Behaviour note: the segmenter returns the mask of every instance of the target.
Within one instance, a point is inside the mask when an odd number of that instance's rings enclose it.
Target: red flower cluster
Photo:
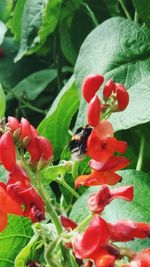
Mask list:
[[[31,155],[30,163],[35,164],[42,160],[46,164],[52,157],[52,145],[46,138],[39,136],[37,132],[34,128],[26,119],[22,118],[20,124],[17,119],[13,117],[9,117],[8,122],[0,139],[0,159],[1,163],[9,173],[8,178],[7,184],[0,182],[0,198],[4,200],[1,201],[0,212],[2,220],[0,226],[0,231],[4,229],[7,225],[7,214],[10,213],[18,215],[22,215],[30,218],[32,222],[40,221],[45,219],[45,205],[42,199],[36,190],[31,186],[30,179],[23,168],[18,165],[17,161],[15,143],[19,150],[23,145]]]
[[[139,222],[135,222],[128,220],[124,221],[120,221],[115,224],[108,223],[98,215],[95,215],[88,227],[83,234],[76,234],[73,240],[73,249],[75,256],[79,259],[89,259],[93,261],[96,267],[114,267],[116,259],[121,258],[121,253],[120,255],[119,249],[114,249],[110,242],[111,241],[118,241],[125,242],[131,240],[135,238],[144,238],[149,237],[150,231],[150,224],[141,223]],[[136,265],[134,266],[139,266],[144,267],[149,265]],[[137,261],[139,258],[138,256],[133,260]],[[133,265],[126,265],[132,267]]]
[[[127,107],[128,101],[128,94],[124,87],[120,84],[116,84],[111,80],[107,83],[103,90],[104,98],[104,103],[102,104],[97,94],[99,88],[104,80],[103,76],[97,74],[88,76],[83,83],[82,90],[83,96],[88,103],[87,108],[88,124],[93,127],[93,129],[87,140],[86,149],[86,154],[90,156],[92,159],[90,162],[90,166],[92,170],[90,175],[83,175],[78,177],[75,182],[75,186],[77,187],[81,185],[87,186],[98,185],[106,184],[113,185],[120,181],[121,177],[117,174],[115,172],[125,167],[129,164],[129,160],[121,156],[114,156],[114,152],[123,153],[126,151],[127,146],[127,142],[117,140],[114,136],[113,128],[110,122],[104,119],[105,112],[108,110],[110,112],[116,111],[114,107],[114,102],[112,102],[110,98],[115,99],[115,106],[117,100],[117,111],[120,106],[120,111]]]

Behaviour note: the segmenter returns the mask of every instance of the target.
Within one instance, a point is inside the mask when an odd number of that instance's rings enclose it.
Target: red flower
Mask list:
[[[0,232],[7,226],[8,220],[8,214],[13,214],[22,216],[21,215],[23,214],[21,209],[21,205],[16,202],[7,192],[6,189],[6,185],[4,183],[0,182]]]
[[[107,121],[101,121],[94,129],[89,137],[87,141],[87,150],[86,154],[90,156],[91,158],[101,162],[103,163],[107,162],[109,158],[113,156],[114,152],[124,153],[127,147],[127,143],[123,141],[119,141],[114,137],[113,136],[113,129],[111,123]]]
[[[123,111],[127,106],[129,102],[129,95],[127,91],[123,85],[121,84],[116,84],[115,90],[116,94],[116,98],[118,102],[118,109],[119,111]]]
[[[102,184],[114,185],[119,182],[122,178],[120,175],[115,173],[116,171],[121,169],[125,167],[129,164],[129,160],[123,157],[119,156],[112,156],[107,162],[103,164],[94,160],[91,160],[90,163],[92,170],[91,174],[87,175],[82,175],[77,178],[75,182],[75,187],[77,187],[81,185],[85,186],[104,185]]]
[[[7,185],[7,191],[12,198],[21,205],[24,205],[24,209],[23,214],[26,217],[30,217],[31,221],[34,222],[40,221],[45,219],[45,205],[42,199],[36,190],[31,186],[29,178],[26,174],[24,170],[17,166],[15,170],[11,173],[10,172],[9,177]]]
[[[82,88],[82,92],[84,99],[88,102],[92,101],[91,100],[95,95],[98,90],[102,84],[104,80],[104,77],[98,74],[94,74],[92,75],[88,75],[83,82]]]
[[[107,185],[103,185],[97,193],[90,195],[90,196],[88,200],[88,206],[91,211],[95,213],[99,213],[102,212],[106,205],[107,205],[114,199],[119,198],[123,199],[127,201],[131,201],[133,198],[133,186],[125,186],[117,188],[111,191]]]
[[[49,140],[44,137],[40,136],[38,136],[34,139],[36,139],[36,143],[39,150],[40,156],[41,157],[45,159],[45,160],[49,160],[52,159],[53,152],[52,147],[52,145]]]
[[[93,256],[101,247],[106,246],[109,240],[110,236],[107,224],[104,220],[97,215],[95,215],[85,232],[84,234],[79,234],[75,235],[73,242],[73,249],[76,257],[80,259],[84,259],[88,258],[93,259]]]
[[[110,224],[110,223],[108,224],[111,237],[112,240],[118,242],[126,242],[134,239],[135,238],[145,238],[150,237],[150,224],[148,224],[140,222],[136,222],[129,220],[123,220],[121,221],[116,222],[118,223]]]
[[[88,124],[93,127],[96,127],[98,125],[99,121],[101,108],[101,104],[99,99],[97,95],[95,95],[91,100],[87,107],[88,117]]]
[[[136,255],[133,259],[129,264],[122,265],[121,267],[149,267],[150,265],[150,248],[148,248],[143,250],[137,254]]]
[[[103,90],[103,95],[104,99],[108,99],[111,95],[112,93],[115,89],[115,84],[111,78],[110,81],[109,79],[105,86]]]
[[[16,154],[15,147],[12,136],[10,132],[5,132],[2,136],[0,140],[0,155],[1,161],[4,166],[6,170],[11,171],[16,167]]]

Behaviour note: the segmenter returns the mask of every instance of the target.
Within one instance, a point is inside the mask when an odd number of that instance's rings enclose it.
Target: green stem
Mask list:
[[[88,215],[76,228],[72,231],[76,231],[74,232],[79,231],[86,227],[88,223],[89,223],[93,216],[91,213],[90,215]]]
[[[80,161],[79,160],[75,160],[77,161],[74,161],[72,168],[72,175],[74,182],[75,180],[78,176],[78,172],[79,166]]]
[[[87,13],[90,17],[95,27],[97,27],[99,24],[96,18],[94,13],[86,3],[83,3],[82,6],[84,6],[87,12]]]
[[[138,21],[139,17],[137,12],[135,10],[134,22],[137,23],[138,23]]]
[[[132,18],[127,9],[123,1],[124,0],[119,0],[119,2],[127,18],[132,21]]]
[[[78,199],[80,196],[75,190],[66,183],[64,179],[59,179],[59,177],[56,181],[62,185],[74,196]]]
[[[141,136],[140,145],[140,147],[138,159],[136,169],[137,171],[141,171],[142,167],[144,154],[145,142],[145,137],[143,136]]]

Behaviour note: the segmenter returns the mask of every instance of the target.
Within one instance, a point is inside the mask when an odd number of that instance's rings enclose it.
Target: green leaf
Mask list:
[[[13,5],[13,0],[0,0],[0,20],[1,20],[5,22],[6,22],[10,15]]]
[[[7,32],[7,28],[3,22],[1,20],[0,23],[0,44],[2,44],[4,39],[5,33]]]
[[[150,27],[150,11],[149,13],[150,7],[150,1],[148,0],[142,0],[144,1],[137,0],[133,0],[133,3],[136,10],[138,14],[138,15],[147,26]]]
[[[117,186],[119,187],[123,185],[130,185],[130,184],[134,185],[134,199],[132,202],[128,202],[121,200],[117,199],[112,201],[105,209],[103,213],[105,219],[112,223],[124,219],[130,219],[136,221],[149,223],[150,219],[150,200],[149,196],[150,180],[150,175],[146,173],[133,170],[125,170],[118,173],[123,177],[123,181]],[[99,187],[91,187],[76,201],[71,212],[70,217],[74,220],[78,222],[82,222],[82,221],[89,213],[87,206],[87,201],[89,196],[93,193],[98,191]],[[131,247],[136,250],[140,250],[143,248],[150,246],[150,240],[148,239],[141,240],[139,239],[134,240],[134,241],[126,243],[128,247]],[[123,242],[121,245],[124,246]]]
[[[12,33],[13,31],[14,37],[17,40],[21,39],[20,38],[21,32],[22,16],[24,7],[26,0],[18,0],[15,7],[12,19],[9,23],[9,25],[11,29]]]
[[[32,235],[31,223],[28,219],[21,217],[13,216],[9,216],[9,222],[7,227],[0,235],[0,265],[3,267],[14,267],[14,262],[17,255],[20,251],[29,241]]]
[[[40,256],[43,250],[43,245],[38,235],[39,234],[35,234],[30,241],[21,251],[17,256],[15,260],[15,267],[26,267],[29,261],[31,260],[35,260],[39,259],[39,254]]]
[[[45,2],[45,0],[27,0],[24,6],[24,8],[22,18],[21,36],[20,47],[19,51],[15,59],[15,61],[17,61],[21,59],[24,55],[31,54],[35,52],[40,48],[41,48],[44,43],[45,42],[48,35],[54,31],[58,22],[58,21],[60,10],[62,0],[58,0],[54,1],[49,0]]]
[[[3,118],[5,114],[6,106],[6,100],[4,92],[2,87],[0,84],[0,118]]]
[[[150,96],[149,80],[150,62],[150,33],[148,29],[142,28],[133,22],[130,21],[119,17],[107,20],[90,33],[88,37],[85,40],[81,48],[75,68],[75,80],[80,91],[82,83],[86,75],[93,73],[99,73],[104,75],[106,80],[113,78],[115,82],[122,82],[129,91],[130,97],[130,103],[127,109],[123,112],[115,113],[112,118],[115,130],[126,129],[139,124],[144,123],[150,120],[148,113],[144,107],[146,101],[146,109],[147,107],[147,100]],[[77,124],[83,125],[85,122],[85,102],[82,101],[78,118]],[[138,108],[140,103],[141,108]]]
[[[14,96],[18,99],[21,99],[25,94],[29,100],[35,100],[46,87],[49,83],[53,81],[57,76],[57,73],[55,69],[46,69],[34,73],[30,75],[24,79],[16,86],[12,89],[12,93],[10,94],[16,95]]]
[[[68,130],[73,116],[77,110],[79,105],[79,101],[78,92],[76,87],[74,83],[74,77],[72,77],[67,83],[61,91],[55,100],[47,116],[40,124],[38,128],[39,133],[44,136],[48,138],[52,142],[54,149],[54,158],[55,160],[59,158],[62,151],[67,143],[69,139]]]

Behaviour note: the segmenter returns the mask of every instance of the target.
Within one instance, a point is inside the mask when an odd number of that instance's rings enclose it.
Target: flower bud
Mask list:
[[[116,94],[116,98],[118,102],[118,109],[119,111],[123,111],[127,106],[129,102],[129,95],[127,91],[123,85],[121,84],[116,84],[116,89],[115,87]]]
[[[61,218],[61,222],[64,228],[68,231],[70,231],[72,228],[72,230],[76,228],[77,226],[77,224],[69,218],[62,215],[61,214],[60,220]]]
[[[84,99],[88,102],[92,101],[91,100],[95,95],[98,90],[102,84],[104,80],[104,77],[102,75],[96,74],[92,74],[94,75],[88,75],[83,82],[82,88],[82,92]]]
[[[103,95],[104,99],[108,99],[111,95],[115,88],[115,84],[111,78],[110,81],[109,79],[105,86],[103,90]]]
[[[41,158],[42,156],[45,160],[49,160],[51,159],[53,154],[52,145],[49,140],[44,137],[40,136],[37,136],[35,139],[37,146],[40,152]]]
[[[31,126],[27,119],[23,118],[21,120],[21,136],[22,140],[26,137],[30,137],[31,139]]]
[[[9,128],[10,128],[13,133],[17,130],[20,129],[20,125],[18,120],[14,117],[9,116],[8,119],[8,124],[7,124]]]
[[[98,125],[99,121],[101,108],[101,104],[99,99],[97,95],[95,95],[90,102],[87,107],[88,117],[88,124],[93,127],[96,127]]]
[[[6,170],[11,171],[16,167],[16,154],[15,147],[12,136],[10,132],[5,132],[2,136],[0,140],[0,147],[1,161],[4,166]]]

